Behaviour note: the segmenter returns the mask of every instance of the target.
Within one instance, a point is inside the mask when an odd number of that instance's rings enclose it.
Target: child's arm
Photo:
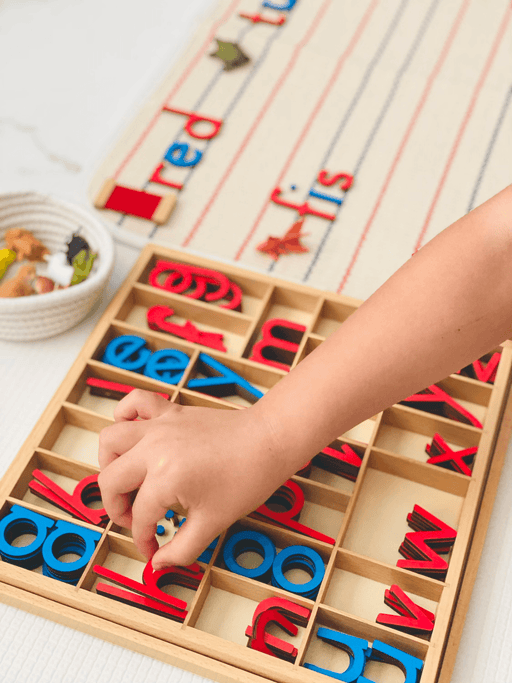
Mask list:
[[[132,527],[134,539],[140,550],[150,558],[158,547],[154,538],[156,523],[170,506],[179,505],[188,512],[187,521],[175,538],[155,555],[153,565],[189,564],[215,536],[241,516],[253,510],[316,453],[342,433],[376,413],[468,364],[507,338],[512,330],[512,185],[441,233],[410,259],[326,341],[252,407],[238,411],[176,407],[147,392],[134,392],[121,401],[115,413],[116,424],[102,431],[100,441],[100,485],[106,509],[115,522]],[[130,493],[140,487],[132,509]],[[128,422],[139,414],[145,421]]]

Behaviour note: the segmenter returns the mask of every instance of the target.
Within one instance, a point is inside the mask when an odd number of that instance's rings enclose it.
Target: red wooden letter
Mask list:
[[[174,310],[168,307],[159,305],[150,308],[147,312],[147,319],[150,329],[166,332],[184,339],[192,343],[200,344],[224,352],[228,351],[223,343],[223,335],[220,333],[214,333],[201,331],[190,321],[186,321],[184,325],[174,324],[166,320],[174,314]]]
[[[209,140],[214,138],[219,132],[223,122],[221,120],[208,117],[195,113],[169,107],[163,107],[163,110],[183,115],[189,118],[188,119],[184,126],[184,130],[192,137],[203,140]],[[194,126],[202,122],[212,125],[210,132],[200,134],[194,131]]]
[[[450,469],[468,476],[472,476],[472,471],[469,465],[474,459],[477,452],[477,447],[473,447],[457,451],[453,451],[450,447],[440,435],[436,433],[433,438],[432,443],[426,446],[426,451],[430,456],[427,463]]]
[[[327,447],[314,458],[314,462],[324,469],[354,481],[356,480],[362,461],[361,457],[347,444],[343,444],[340,451],[331,447]]]
[[[262,363],[288,371],[294,359],[306,327],[302,325],[283,319],[272,319],[265,322],[262,328],[262,339],[254,345],[250,359]]]
[[[453,420],[472,425],[478,428],[482,429],[482,425],[479,420],[452,398],[446,391],[435,385],[431,386],[415,394],[400,402],[405,405],[409,405],[415,408],[443,416]]]
[[[491,357],[485,366],[480,358],[461,370],[457,373],[467,375],[484,382],[490,383],[494,383],[496,376],[497,370],[501,357],[500,353],[496,352]]]
[[[183,188],[183,184],[179,183],[174,183],[170,181],[164,179],[161,174],[165,167],[164,163],[160,163],[156,168],[150,178],[150,182],[158,183],[176,189],[180,190]]]
[[[252,15],[244,13],[239,13],[240,17],[248,19],[254,23],[260,23],[260,22],[269,24],[277,26],[280,26],[284,24],[287,18],[283,15],[276,20],[272,20],[264,18],[261,14],[256,14]]]
[[[416,531],[405,535],[405,539],[399,549],[400,554],[407,559],[397,561],[397,566],[441,580],[445,578],[448,567],[448,563],[440,557],[437,553],[448,553],[455,541],[457,532],[439,519],[416,504],[412,512],[407,517],[408,525]]]
[[[68,493],[40,470],[36,469],[32,471],[33,480],[29,482],[29,489],[36,495],[43,499],[48,501],[77,518],[98,526],[106,526],[109,520],[107,513],[104,509],[95,509],[88,507],[87,503],[101,500],[100,490],[97,482],[98,474],[89,475],[78,482],[72,494]]]
[[[90,394],[118,400],[119,400],[136,388],[133,386],[107,380],[100,379],[95,377],[88,377],[86,383],[90,388]],[[168,400],[170,395],[161,392],[154,392]]]
[[[428,636],[433,630],[435,618],[434,614],[418,605],[409,598],[399,586],[395,584],[385,591],[385,603],[402,616],[390,615],[382,613],[377,616],[376,622],[398,630],[421,636]]]
[[[267,625],[272,622],[278,624],[287,632],[293,636],[297,635],[298,630],[295,624],[305,626],[310,616],[311,611],[283,598],[268,598],[259,604],[253,615],[252,626],[247,627],[245,634],[249,637],[248,647],[293,662],[297,655],[297,649],[289,643],[266,632]]]
[[[250,516],[280,526],[291,529],[309,537],[334,545],[336,540],[302,524],[297,521],[304,504],[304,493],[298,484],[292,480],[288,480],[279,488],[267,502],[250,514]],[[282,512],[276,512],[270,509],[267,503],[274,501],[289,508]]]
[[[347,191],[352,186],[354,178],[351,174],[345,173],[339,173],[332,175],[330,178],[326,170],[322,170],[319,174],[317,179],[319,183],[325,186],[331,186],[342,180],[343,180],[342,184],[340,185],[340,189]]]

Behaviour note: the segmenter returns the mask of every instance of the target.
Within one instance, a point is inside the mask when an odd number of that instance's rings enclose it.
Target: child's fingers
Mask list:
[[[171,541],[160,548],[155,554],[152,559],[152,564],[155,570],[174,565],[181,566],[187,566],[193,563],[201,553],[215,537],[219,535],[221,529],[214,529],[210,521],[201,515],[190,512],[186,521],[179,529]]]
[[[103,429],[99,435],[99,441],[98,460],[100,469],[103,470],[120,456],[130,450],[139,442],[143,435],[142,424],[134,423],[121,423],[111,425]]]
[[[134,420],[139,417],[145,420],[157,417],[168,410],[170,405],[169,401],[160,396],[154,392],[139,389],[135,389],[125,396],[117,405],[114,412],[114,420],[118,422]]]
[[[164,517],[166,512],[173,503],[172,497],[169,498],[169,502],[163,505],[158,502],[155,493],[155,489],[158,489],[160,482],[152,481],[150,475],[144,481],[138,492],[132,507],[132,533],[134,542],[140,552],[149,559],[151,559],[159,547],[155,537],[157,525],[157,522]]]
[[[132,498],[131,493],[141,485],[146,475],[146,469],[143,458],[136,452],[132,451],[110,463],[98,476],[98,483],[100,487],[102,502],[108,515],[116,524],[130,528],[132,520]]]

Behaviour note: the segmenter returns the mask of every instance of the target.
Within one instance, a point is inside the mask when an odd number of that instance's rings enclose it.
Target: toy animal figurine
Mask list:
[[[72,265],[74,272],[70,285],[74,285],[79,283],[86,279],[89,275],[93,266],[94,261],[97,256],[95,253],[88,253],[86,249],[81,249],[73,259]]]
[[[4,236],[7,247],[15,251],[17,255],[17,260],[20,261],[26,259],[30,261],[42,261],[44,255],[49,253],[49,250],[29,231],[22,228],[13,228],[6,231]]]
[[[26,296],[34,293],[31,283],[35,277],[36,273],[34,265],[23,265],[18,271],[15,277],[9,280],[4,281],[0,286],[0,297],[15,297]]]
[[[16,252],[7,248],[3,248],[5,249],[0,249],[0,280],[4,276],[9,266],[16,258]]]
[[[79,235],[78,231],[73,234],[71,240],[67,244],[67,254],[66,254],[68,265],[73,265],[73,261],[75,257],[80,251],[85,249],[86,253],[86,258],[88,258],[90,251],[90,247],[88,243],[84,238]]]

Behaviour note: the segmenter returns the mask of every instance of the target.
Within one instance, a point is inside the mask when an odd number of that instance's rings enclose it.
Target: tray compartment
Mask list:
[[[229,268],[225,268],[219,264],[204,260],[200,260],[198,264],[202,267],[209,268],[225,274],[230,280],[238,285],[242,290],[242,297],[241,312],[243,315],[254,316],[260,313],[261,303],[271,286],[262,278],[255,275],[252,277],[245,273],[237,269]],[[170,261],[187,265],[197,265],[191,262],[198,261],[191,257],[190,260],[184,260],[183,255],[175,252],[167,256],[155,254],[150,257],[146,265],[137,279],[137,282],[148,286],[148,278],[150,273],[156,265],[158,260],[163,260]],[[219,307],[227,301],[220,301],[208,303],[213,307]],[[166,277],[160,276],[159,280],[164,281]],[[181,296],[185,300],[191,297]],[[155,288],[156,291],[166,291]]]
[[[94,378],[127,385],[149,391],[167,394],[171,400],[176,391],[169,387],[165,387],[167,391],[163,390],[160,382],[136,373],[131,373],[127,376],[126,371],[95,361],[90,361],[84,369],[68,395],[66,401],[77,405],[88,410],[113,419],[115,409],[120,399],[97,395],[93,394],[87,383],[87,378]]]
[[[39,445],[40,448],[51,451],[67,458],[87,464],[97,469],[99,468],[98,459],[99,433],[103,428],[113,424],[113,421],[107,418],[69,404],[65,404],[61,408],[47,430]]]
[[[410,596],[413,601],[435,614],[443,588],[439,582],[403,569],[387,566],[347,551],[342,550],[337,552],[334,566],[322,603],[346,613],[374,622],[379,613],[398,614],[384,603],[384,591],[395,583]]]
[[[403,559],[398,550],[407,533],[412,531],[407,522],[407,515],[413,511],[414,505],[420,506],[453,528],[457,529],[464,500],[460,495],[455,495],[438,489],[373,467],[368,467],[365,472],[358,498],[349,521],[347,532],[343,544],[344,548],[395,567],[398,560]]]
[[[168,322],[178,325],[183,325],[188,321],[192,322],[200,332],[209,332],[223,335],[223,343],[226,348],[226,353],[241,355],[246,334],[252,318],[214,307],[201,301],[197,302],[188,298],[177,295],[168,294],[162,291],[140,285],[135,285],[117,315],[117,319],[145,331],[151,330],[147,320],[147,311],[156,306],[162,306],[174,311],[171,317],[167,318]],[[157,330],[168,338],[171,343],[175,340],[184,341],[181,337]],[[205,350],[211,348],[206,345],[199,345]]]
[[[326,338],[336,331],[343,322],[353,313],[357,310],[357,305],[355,301],[348,300],[345,302],[334,301],[326,298],[323,303],[322,307],[312,329],[313,333],[321,337]]]

